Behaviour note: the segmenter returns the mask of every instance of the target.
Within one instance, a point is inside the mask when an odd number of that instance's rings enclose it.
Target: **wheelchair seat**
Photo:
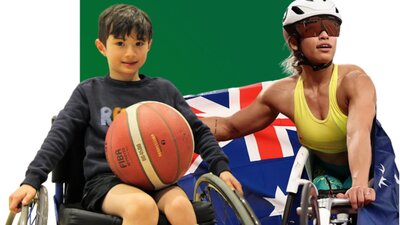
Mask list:
[[[81,225],[85,224],[108,225],[121,225],[122,221],[120,217],[97,213],[85,210],[79,205],[70,205],[66,206],[61,203],[58,213],[58,225]],[[197,219],[205,218],[198,222],[203,225],[211,225],[215,224],[214,217],[214,210],[208,202],[193,202],[193,206],[195,210]],[[160,213],[158,224],[161,225],[165,225],[170,224],[164,214]]]
[[[54,200],[56,211],[56,219],[58,225],[86,225],[90,224],[103,225],[122,225],[122,220],[120,217],[84,210],[80,203],[83,195],[83,191],[85,180],[83,173],[83,160],[85,153],[83,143],[84,131],[76,134],[74,141],[64,157],[58,164],[56,168],[52,172],[52,181],[56,187]],[[205,225],[210,225],[215,224],[215,212],[210,202],[193,202],[193,204],[198,224]],[[164,214],[160,212],[158,225],[168,225],[170,224]]]

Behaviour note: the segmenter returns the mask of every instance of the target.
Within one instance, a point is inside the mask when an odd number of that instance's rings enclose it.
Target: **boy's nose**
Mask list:
[[[125,54],[128,55],[136,55],[135,47],[131,45],[127,45],[129,46],[126,46],[126,49]]]

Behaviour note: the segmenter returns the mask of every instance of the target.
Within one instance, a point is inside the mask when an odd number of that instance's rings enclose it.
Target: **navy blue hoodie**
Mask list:
[[[126,108],[138,102],[145,101],[157,101],[165,103],[175,108],[186,118],[192,129],[195,142],[195,152],[200,154],[204,161],[208,163],[210,171],[217,175],[226,170],[230,170],[228,164],[228,159],[221,149],[207,126],[198,119],[175,86],[170,81],[160,78],[151,78],[144,75],[140,75],[141,80],[137,81],[123,81],[113,80],[108,75],[103,77],[96,77],[85,81],[79,84],[73,92],[65,107],[60,111],[40,149],[33,160],[28,167],[23,184],[28,184],[38,189],[42,183],[46,181],[48,175],[62,158],[67,150],[74,141],[74,134],[86,129],[84,146],[86,153],[83,164],[85,180],[89,180],[95,176],[105,173],[111,173],[111,170],[106,160],[104,146],[104,141],[108,128],[112,121],[112,113],[115,108]]]

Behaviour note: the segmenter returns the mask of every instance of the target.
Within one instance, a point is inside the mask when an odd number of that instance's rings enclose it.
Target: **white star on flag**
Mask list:
[[[382,188],[382,185],[387,186],[388,186],[385,182],[387,179],[383,176],[385,172],[385,168],[384,165],[380,164],[381,168],[379,170],[381,171],[382,175],[382,176],[379,181],[378,184],[379,188]]]
[[[278,185],[277,187],[274,198],[270,198],[264,197],[263,198],[269,202],[274,206],[274,209],[269,216],[283,216],[285,204],[286,204],[286,199],[287,197],[280,188]]]

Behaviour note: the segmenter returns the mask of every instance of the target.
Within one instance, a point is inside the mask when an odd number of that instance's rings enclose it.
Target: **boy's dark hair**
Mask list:
[[[99,21],[98,25],[99,33],[98,33],[100,41],[106,46],[106,41],[109,35],[112,35],[116,38],[120,38],[125,39],[125,37],[130,35],[132,31],[136,33],[136,39],[144,41],[148,41],[152,39],[153,30],[151,21],[148,15],[143,11],[136,7],[132,5],[124,4],[117,4],[111,6],[102,12],[99,17]]]

